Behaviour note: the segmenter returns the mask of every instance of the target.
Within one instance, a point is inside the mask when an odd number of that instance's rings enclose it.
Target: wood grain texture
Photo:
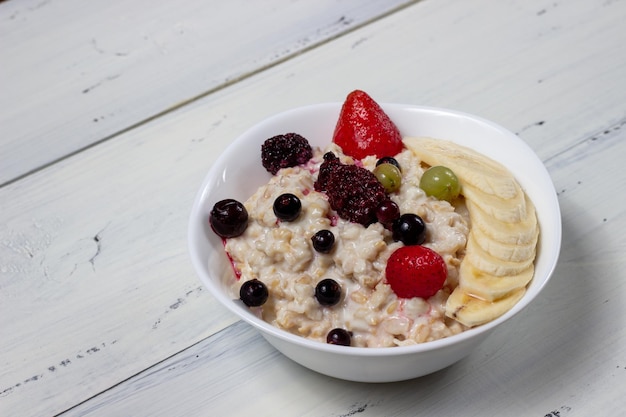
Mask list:
[[[304,369],[273,350],[252,328],[240,322],[132,378],[127,382],[68,412],[67,416],[135,415],[166,416],[173,415],[200,416],[208,414],[242,416],[276,416],[277,405],[289,415],[315,416],[326,415],[444,416],[457,415],[476,417],[487,415],[518,416],[523,415],[558,416],[620,415],[624,405],[621,389],[626,383],[626,334],[616,330],[613,318],[625,317],[626,309],[620,298],[626,294],[626,281],[620,279],[626,266],[623,256],[626,244],[623,234],[612,231],[622,227],[626,214],[619,195],[607,196],[599,210],[594,210],[592,201],[581,207],[579,203],[603,186],[603,178],[595,175],[598,165],[605,164],[609,175],[620,167],[616,164],[606,165],[616,155],[626,155],[626,130],[614,129],[571,148],[546,162],[558,185],[564,224],[564,241],[562,258],[545,292],[525,311],[493,335],[472,355],[447,369],[413,381],[390,384],[359,384],[329,378]],[[626,180],[622,174],[620,182],[613,184],[619,189],[626,190]]]
[[[326,0],[313,2],[277,0],[259,2],[246,0],[165,2],[134,1],[23,0],[0,3],[0,45],[2,89],[0,96],[0,125],[4,134],[0,146],[0,185],[95,143],[180,104],[222,87],[344,33],[415,0],[386,0],[350,1]]]
[[[79,404],[67,415],[270,415],[277,407],[287,415],[459,415],[550,415],[558,411],[562,417],[612,414],[626,405],[620,391],[626,375],[626,337],[615,318],[624,317],[624,259],[626,224],[621,196],[626,190],[626,181],[621,165],[626,154],[624,134],[626,120],[625,33],[617,23],[626,19],[625,2],[580,0],[560,4],[548,1],[470,2],[428,0],[403,10],[295,57],[24,178],[0,188],[0,349],[3,366],[0,372],[0,415],[51,416]],[[565,227],[561,261],[545,293],[469,358],[442,372],[408,383],[378,385],[348,384],[309,372],[274,352],[256,333],[232,317],[202,289],[187,260],[185,236],[188,215],[196,189],[214,159],[232,139],[263,117],[294,106],[322,101],[339,101],[353,88],[363,88],[379,100],[452,107],[495,120],[523,137],[544,160],[558,189]],[[243,403],[243,392],[260,392]]]

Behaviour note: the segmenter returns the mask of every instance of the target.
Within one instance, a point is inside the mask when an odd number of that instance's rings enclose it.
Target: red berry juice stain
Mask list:
[[[309,171],[310,174],[313,175],[319,172],[319,165],[318,163],[313,161],[314,160],[309,160],[305,166],[304,164],[304,168]]]
[[[227,251],[226,253],[228,258],[231,265],[233,271],[235,275],[237,280],[239,280],[241,277],[241,272],[235,265],[235,263],[233,259],[229,253]]]

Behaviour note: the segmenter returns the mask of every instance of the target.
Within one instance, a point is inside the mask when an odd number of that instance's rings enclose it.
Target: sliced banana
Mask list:
[[[525,197],[523,191],[518,187],[519,191],[515,197],[508,199],[504,199],[493,194],[486,193],[470,184],[461,182],[462,194],[475,205],[479,207],[493,219],[507,223],[517,223],[523,220],[528,216]]]
[[[536,242],[538,234],[538,228],[536,214],[533,205],[526,196],[527,217],[517,222],[505,222],[495,219],[484,211],[476,204],[472,200],[466,199],[466,205],[470,214],[470,219],[472,224],[472,228],[478,228],[493,240],[499,242],[515,245],[520,244],[527,244]]]
[[[452,318],[469,327],[472,327],[487,323],[507,312],[522,298],[526,290],[525,288],[520,288],[510,293],[506,296],[495,301],[487,301],[468,294],[461,289],[461,287],[457,287],[448,298],[446,306],[447,315]]]
[[[406,138],[404,142],[424,163],[432,166],[443,165],[453,170],[459,179],[469,215],[471,228],[459,272],[459,284],[447,300],[446,315],[469,327],[486,323],[502,315],[516,304],[525,293],[526,287],[533,277],[539,229],[534,206],[508,169],[480,153],[449,141],[427,138]]]
[[[468,236],[465,256],[462,262],[467,259],[478,269],[492,275],[503,277],[519,274],[533,264],[534,260],[534,256],[520,261],[506,261],[496,257],[482,249],[476,242],[474,234],[470,232]]]
[[[533,238],[527,243],[517,243],[513,244],[494,239],[479,227],[473,227],[472,230],[473,238],[476,243],[481,249],[495,257],[504,261],[523,262],[529,259],[534,259],[536,252],[536,247],[538,236],[538,231],[535,227],[536,232]]]
[[[470,184],[486,193],[505,199],[515,198],[519,190],[516,182],[511,176],[510,172],[505,167],[493,160],[471,149],[446,140],[421,137],[406,137],[404,141],[405,146],[409,149],[423,161],[430,166],[443,165],[453,170],[461,182]]]
[[[517,275],[504,276],[495,276],[484,272],[477,268],[466,260],[460,264],[460,273],[463,278],[460,283],[461,291],[487,301],[494,301],[504,297],[516,290],[520,288],[525,288],[528,283],[532,280],[534,273],[534,263]]]

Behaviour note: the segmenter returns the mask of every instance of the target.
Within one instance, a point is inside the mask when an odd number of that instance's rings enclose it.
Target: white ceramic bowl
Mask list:
[[[233,300],[228,290],[228,283],[234,276],[220,239],[210,229],[207,218],[214,203],[225,198],[233,198],[244,201],[261,185],[269,180],[270,176],[260,164],[260,145],[269,137],[294,131],[307,138],[312,146],[324,147],[329,144],[342,103],[328,103],[299,108],[276,115],[257,124],[236,139],[216,161],[209,171],[195,199],[189,223],[189,247],[193,264],[201,280],[215,298],[236,315],[259,330],[266,340],[286,356],[306,367],[326,375],[348,380],[367,382],[389,382],[414,378],[445,368],[466,356],[496,328],[524,309],[543,289],[555,267],[561,246],[561,216],[555,190],[547,170],[532,150],[514,134],[493,123],[471,115],[442,109],[393,104],[381,104],[385,111],[396,124],[403,136],[428,136],[450,140],[472,148],[502,163],[511,170],[535,204],[541,231],[534,278],[525,295],[509,312],[494,321],[451,337],[418,345],[386,348],[362,348],[331,345],[313,341],[294,335],[270,325],[255,316],[238,300]]]

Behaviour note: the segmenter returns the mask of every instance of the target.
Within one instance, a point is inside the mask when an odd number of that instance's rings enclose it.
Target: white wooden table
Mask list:
[[[214,1],[10,0],[0,2],[0,416],[499,416],[622,416],[626,407],[626,216],[624,200],[626,185],[626,0],[422,0]],[[561,259],[546,292],[467,358],[445,370],[416,380],[389,384],[361,384],[332,379],[304,369],[276,352],[250,326],[238,321],[209,295],[194,274],[187,255],[186,226],[194,194],[215,158],[237,135],[266,116],[298,105],[342,100],[351,89],[367,90],[376,100],[453,108],[486,117],[519,134],[544,161],[558,190],[564,223]]]

